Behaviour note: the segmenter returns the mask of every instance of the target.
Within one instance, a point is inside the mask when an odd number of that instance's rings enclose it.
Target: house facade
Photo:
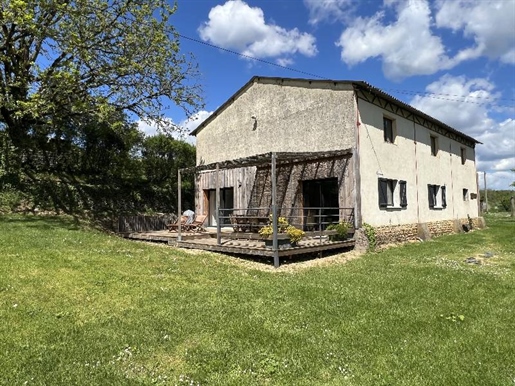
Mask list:
[[[287,216],[298,225],[306,226],[311,223],[309,217],[318,215],[309,208],[334,208],[324,214],[332,221],[331,216],[352,222],[357,230],[365,223],[375,226],[380,242],[413,239],[457,231],[470,221],[479,226],[475,153],[476,140],[423,113],[364,82],[253,77],[191,134],[197,136],[197,165],[200,171],[196,180],[196,213],[209,214],[211,226],[216,223],[216,187],[220,193],[218,206],[230,212],[259,208],[263,211],[270,207],[272,198],[271,168],[266,155],[277,154],[277,203],[281,215]]]

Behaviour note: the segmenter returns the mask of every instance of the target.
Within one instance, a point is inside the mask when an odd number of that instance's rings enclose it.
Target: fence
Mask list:
[[[170,223],[176,222],[177,218],[177,214],[164,214],[160,215],[156,215],[152,216],[147,215],[127,216],[118,216],[118,223],[117,230],[119,233],[134,232],[145,232],[161,230],[167,229],[166,225]]]

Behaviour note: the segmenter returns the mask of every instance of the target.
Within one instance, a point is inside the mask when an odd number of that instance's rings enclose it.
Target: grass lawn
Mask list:
[[[428,242],[408,244],[374,253],[343,263],[343,258],[333,257],[333,263],[307,266],[302,263],[287,265],[277,269],[217,254],[176,250],[167,246],[129,241],[88,229],[61,218],[6,216],[0,218],[0,385],[10,385],[410,385],[515,385],[515,222],[507,217],[487,218],[488,229],[443,237]],[[468,257],[480,258],[482,265],[464,263]],[[482,258],[486,252],[494,254],[489,258]]]

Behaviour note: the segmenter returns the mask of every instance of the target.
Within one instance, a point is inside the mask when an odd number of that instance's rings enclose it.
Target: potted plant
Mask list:
[[[340,221],[339,223],[335,224],[330,224],[327,228],[327,230],[333,230],[337,232],[333,235],[330,235],[329,238],[332,241],[343,241],[347,239],[348,237],[348,232],[351,227],[351,223],[350,225],[347,221]]]
[[[278,217],[277,222],[278,232],[277,237],[278,243],[278,247],[282,248],[294,246],[305,236],[305,232],[299,229],[292,225],[290,225],[285,217]],[[269,220],[269,224],[262,227],[258,232],[265,241],[265,246],[271,248],[273,241],[273,222],[271,214]]]

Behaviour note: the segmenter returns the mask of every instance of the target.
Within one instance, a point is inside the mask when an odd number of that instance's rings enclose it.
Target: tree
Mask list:
[[[71,198],[87,190],[76,188],[91,186],[94,178],[100,182],[107,180],[107,175],[100,173],[102,178],[91,176],[92,166],[108,168],[111,180],[127,179],[126,169],[131,162],[122,162],[135,144],[131,139],[134,135],[134,128],[129,121],[137,118],[154,122],[164,128],[170,122],[163,117],[163,110],[170,102],[180,107],[189,115],[202,107],[201,88],[197,82],[198,70],[193,58],[180,54],[178,36],[169,22],[176,10],[165,0],[1,0],[0,8],[0,130],[11,147],[9,155],[11,179],[14,165],[19,168],[19,181],[29,180],[45,188],[43,196],[51,196],[54,206],[63,208],[72,205]]]
[[[47,136],[57,129],[59,122],[72,120],[84,114],[96,115],[100,122],[116,110],[132,113],[141,118],[164,124],[162,109],[169,100],[190,113],[201,106],[200,86],[194,82],[198,74],[196,64],[179,54],[179,40],[169,20],[177,8],[169,6],[166,0],[119,0],[115,1],[95,0],[2,0],[0,15],[2,26],[0,33],[0,118],[15,146],[23,146],[34,131],[43,131]]]
[[[510,185],[510,186],[514,186],[515,188],[515,181],[513,181]],[[511,171],[515,173],[515,169],[511,169]]]
[[[177,193],[178,189],[177,180],[178,170],[195,166],[195,147],[185,142],[176,140],[165,135],[161,134],[156,136],[145,138],[142,148],[142,156],[143,172],[147,189],[147,197],[146,201],[151,204],[152,208],[163,212],[170,212],[175,210],[177,206]],[[195,204],[194,199],[194,173],[184,173],[182,176],[182,207],[186,209],[193,209]]]

